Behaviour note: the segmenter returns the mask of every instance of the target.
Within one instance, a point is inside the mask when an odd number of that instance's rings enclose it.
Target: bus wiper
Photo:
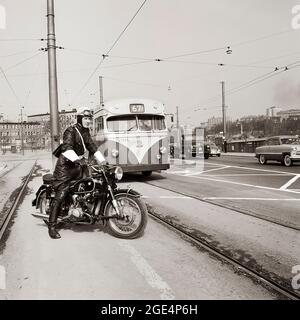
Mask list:
[[[133,126],[128,129],[127,128],[127,132],[131,131],[132,129],[136,128],[136,125]]]

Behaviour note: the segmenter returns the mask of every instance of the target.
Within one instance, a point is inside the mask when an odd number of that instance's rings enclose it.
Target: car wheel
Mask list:
[[[261,155],[263,154],[259,155],[259,163],[263,165],[267,163],[267,161],[265,157],[265,155]]]
[[[217,154],[218,157],[220,157],[220,154]]]
[[[286,167],[290,167],[292,164],[292,160],[290,156],[291,155],[286,154],[288,155],[284,155],[283,162],[283,163]]]
[[[209,155],[208,154],[204,154],[204,158],[207,159],[209,158]]]

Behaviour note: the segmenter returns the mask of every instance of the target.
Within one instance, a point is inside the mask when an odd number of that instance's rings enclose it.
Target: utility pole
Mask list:
[[[54,8],[54,0],[47,0],[47,11],[48,33],[48,37],[47,35],[48,43],[47,49],[48,53],[48,62],[49,84],[49,97],[50,113],[51,135],[51,142],[52,152],[58,147],[59,143],[59,125],[58,102],[57,77],[56,60],[56,39],[55,35]],[[53,155],[53,165],[55,159]]]
[[[22,112],[24,108],[22,105],[21,110],[21,115],[20,113],[21,117],[21,143],[22,155],[24,155],[24,143],[23,128],[23,112]]]
[[[226,141],[226,132],[227,134],[226,125],[226,114],[225,97],[225,82],[223,81],[221,82],[222,86],[222,107],[223,123],[223,135],[225,138]]]
[[[99,76],[99,85],[100,101],[100,108],[101,108],[104,102],[103,93],[103,77],[101,76]]]
[[[177,105],[176,110],[176,117],[177,121],[176,126],[179,130],[179,108]]]

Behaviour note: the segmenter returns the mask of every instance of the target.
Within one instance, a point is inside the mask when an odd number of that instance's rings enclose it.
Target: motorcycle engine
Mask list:
[[[75,207],[71,206],[68,213],[69,217],[82,218],[84,214],[82,208],[78,206],[79,207]]]
[[[69,208],[68,215],[68,217],[72,217],[78,219],[82,218],[84,215],[84,213],[82,208],[78,200],[79,196],[77,195],[73,195],[73,202]]]

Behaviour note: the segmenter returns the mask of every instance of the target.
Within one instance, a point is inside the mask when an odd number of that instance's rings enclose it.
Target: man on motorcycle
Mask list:
[[[64,198],[67,194],[68,184],[71,180],[78,179],[81,174],[81,166],[84,162],[84,155],[87,151],[94,156],[98,164],[102,164],[105,163],[105,159],[92,140],[89,129],[92,119],[92,111],[88,108],[80,108],[77,113],[77,123],[67,128],[63,135],[63,143],[61,147],[61,153],[57,161],[53,176],[55,180],[54,184],[55,192],[55,198],[51,204],[48,229],[49,236],[54,239],[59,239],[60,235],[56,229],[57,220],[60,208]]]

